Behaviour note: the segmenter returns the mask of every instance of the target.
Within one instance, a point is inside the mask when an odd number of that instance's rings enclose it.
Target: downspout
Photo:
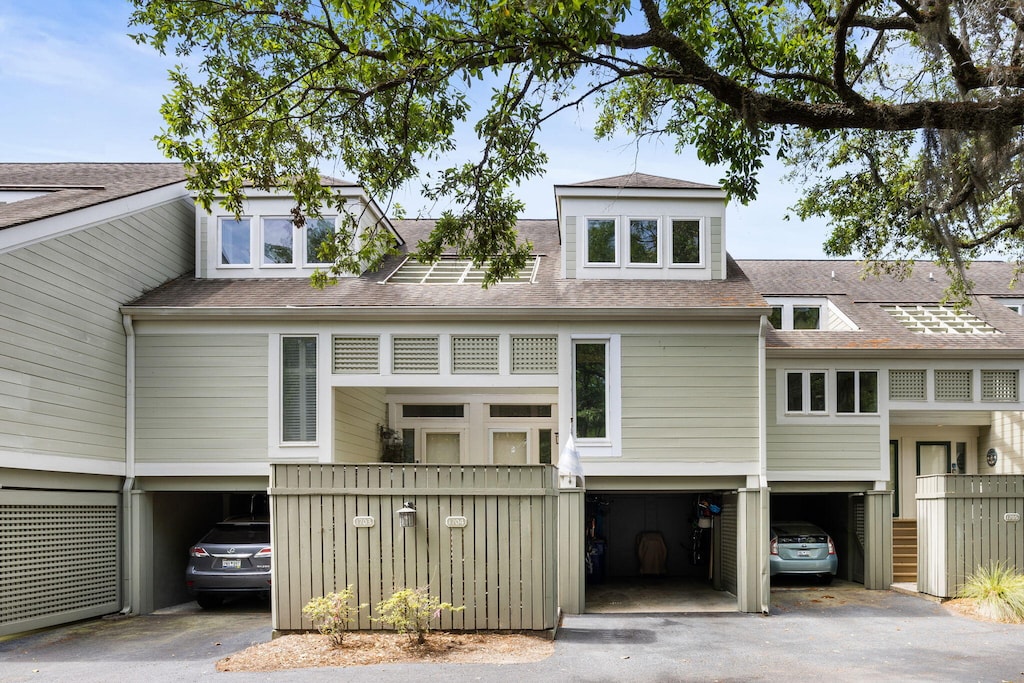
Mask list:
[[[135,417],[136,357],[135,353],[136,341],[131,315],[123,314],[122,321],[126,336],[126,394],[125,475],[122,490],[122,521],[121,525],[122,543],[122,570],[123,574],[121,599],[122,607],[119,614],[126,615],[132,612],[130,601],[132,585],[132,528],[133,524],[132,493],[135,482]]]
[[[759,440],[759,498],[758,553],[760,569],[761,614],[768,615],[770,608],[770,586],[768,549],[767,544],[770,532],[769,527],[770,505],[767,477],[767,391],[766,335],[769,325],[767,315],[761,315],[758,342]]]

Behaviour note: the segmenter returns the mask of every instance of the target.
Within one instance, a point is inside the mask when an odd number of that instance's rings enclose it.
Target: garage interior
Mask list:
[[[694,612],[737,611],[736,597],[729,592],[714,589],[722,569],[715,564],[721,553],[715,544],[721,544],[720,517],[710,511],[712,505],[721,509],[721,496],[713,493],[679,492],[602,492],[588,492],[585,505],[586,559],[586,613]]]
[[[188,562],[188,550],[215,524],[229,517],[254,515],[266,517],[270,514],[265,490],[261,492],[167,492],[163,491],[150,493],[152,504],[152,578],[154,610],[193,601],[185,587],[185,572]]]
[[[839,569],[836,578],[864,583],[864,549],[860,540],[863,536],[863,495],[843,493],[771,493],[770,518],[772,522],[793,521],[804,521],[817,525],[832,537],[839,560]],[[772,578],[772,584],[791,585],[812,580],[799,577],[779,576]]]

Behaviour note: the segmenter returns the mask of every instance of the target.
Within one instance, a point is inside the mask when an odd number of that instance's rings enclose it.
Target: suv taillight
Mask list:
[[[269,557],[272,555],[272,551],[271,547],[265,547],[258,551],[253,557]]]
[[[770,555],[778,555],[778,539],[773,537],[770,541]]]
[[[190,557],[200,558],[209,557],[209,553],[205,549],[200,546],[195,546],[190,549]]]
[[[832,539],[829,536],[827,541],[828,547],[828,555],[835,555],[836,553],[835,547]]]

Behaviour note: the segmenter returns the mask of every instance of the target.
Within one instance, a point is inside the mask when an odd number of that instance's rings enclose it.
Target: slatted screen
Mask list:
[[[982,401],[1014,402],[1018,401],[1018,372],[1014,370],[981,370],[981,379]]]
[[[889,372],[889,400],[904,401],[922,401],[927,400],[926,389],[926,369],[894,369]]]
[[[456,374],[497,374],[499,370],[499,340],[497,336],[453,336],[452,341],[452,372]]]
[[[338,374],[379,374],[379,336],[335,336],[334,340],[333,359],[333,373]]]
[[[439,341],[437,337],[393,337],[393,373],[398,374],[439,374]]]
[[[941,401],[968,401],[972,400],[971,380],[972,370],[935,370],[935,399]]]
[[[557,338],[553,336],[512,336],[511,341],[511,370],[513,374],[545,374],[557,372]]]
[[[0,635],[68,622],[114,612],[119,608],[118,504],[116,494],[0,490]]]

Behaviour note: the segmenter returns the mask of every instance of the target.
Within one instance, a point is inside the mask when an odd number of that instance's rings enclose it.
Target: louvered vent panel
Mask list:
[[[439,345],[437,337],[394,337],[393,342],[393,373],[398,374],[437,374],[439,370]]]
[[[0,505],[0,632],[8,631],[3,625],[72,612],[64,621],[75,620],[74,612],[106,607],[114,611],[118,601],[117,505],[28,505]]]
[[[334,337],[334,346],[333,373],[338,374],[379,374],[379,338],[374,336],[356,337],[342,337]]]
[[[905,401],[923,401],[927,399],[926,390],[926,370],[891,370],[889,374],[889,394],[890,400]]]
[[[935,399],[942,401],[972,401],[971,382],[971,370],[935,370]]]
[[[452,337],[452,373],[463,374],[471,373],[484,374],[496,374],[499,370],[499,344],[497,335],[487,337]]]
[[[557,338],[553,336],[536,337],[518,336],[513,336],[511,342],[512,365],[511,370],[513,374],[551,374],[557,372]]]
[[[1014,370],[981,370],[981,381],[982,401],[1014,402],[1018,401],[1018,372]]]

